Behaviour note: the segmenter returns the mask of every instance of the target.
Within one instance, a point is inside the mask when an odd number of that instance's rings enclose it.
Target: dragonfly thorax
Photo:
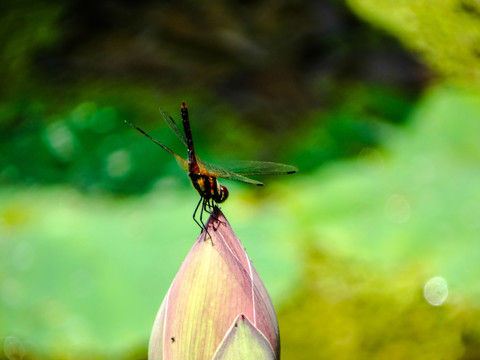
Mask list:
[[[203,199],[212,200],[216,203],[223,203],[228,197],[228,192],[227,188],[219,183],[215,177],[189,172],[188,174],[194,187]]]

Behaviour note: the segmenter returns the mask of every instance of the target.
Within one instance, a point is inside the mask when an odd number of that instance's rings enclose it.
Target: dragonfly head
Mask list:
[[[218,194],[215,196],[214,201],[217,203],[223,203],[228,197],[229,193],[226,187],[222,185],[220,185]]]

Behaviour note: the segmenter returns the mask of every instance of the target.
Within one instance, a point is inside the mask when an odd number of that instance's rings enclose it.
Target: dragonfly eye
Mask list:
[[[221,203],[225,201],[228,197],[229,193],[226,187],[222,185],[221,184],[220,189],[218,196],[216,196],[215,202],[217,203]]]

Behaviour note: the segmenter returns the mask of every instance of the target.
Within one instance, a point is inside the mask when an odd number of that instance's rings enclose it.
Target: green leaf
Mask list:
[[[348,0],[348,4],[358,15],[392,34],[422,58],[434,71],[448,79],[464,82],[468,84],[479,83],[480,77],[480,67],[478,59],[478,41],[480,34],[480,28],[478,19],[480,12],[480,4],[474,0],[455,0],[431,1],[427,0],[403,1]]]

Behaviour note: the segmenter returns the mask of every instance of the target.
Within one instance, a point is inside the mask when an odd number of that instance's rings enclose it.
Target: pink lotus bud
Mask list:
[[[175,278],[158,312],[151,335],[149,347],[149,360],[158,360],[162,359],[175,360],[193,359],[198,360],[216,360],[236,358],[279,359],[280,352],[279,331],[274,308],[270,298],[262,282],[240,242],[236,237],[222,212],[218,210],[209,219],[206,225],[209,234],[202,232],[187,256]]]

